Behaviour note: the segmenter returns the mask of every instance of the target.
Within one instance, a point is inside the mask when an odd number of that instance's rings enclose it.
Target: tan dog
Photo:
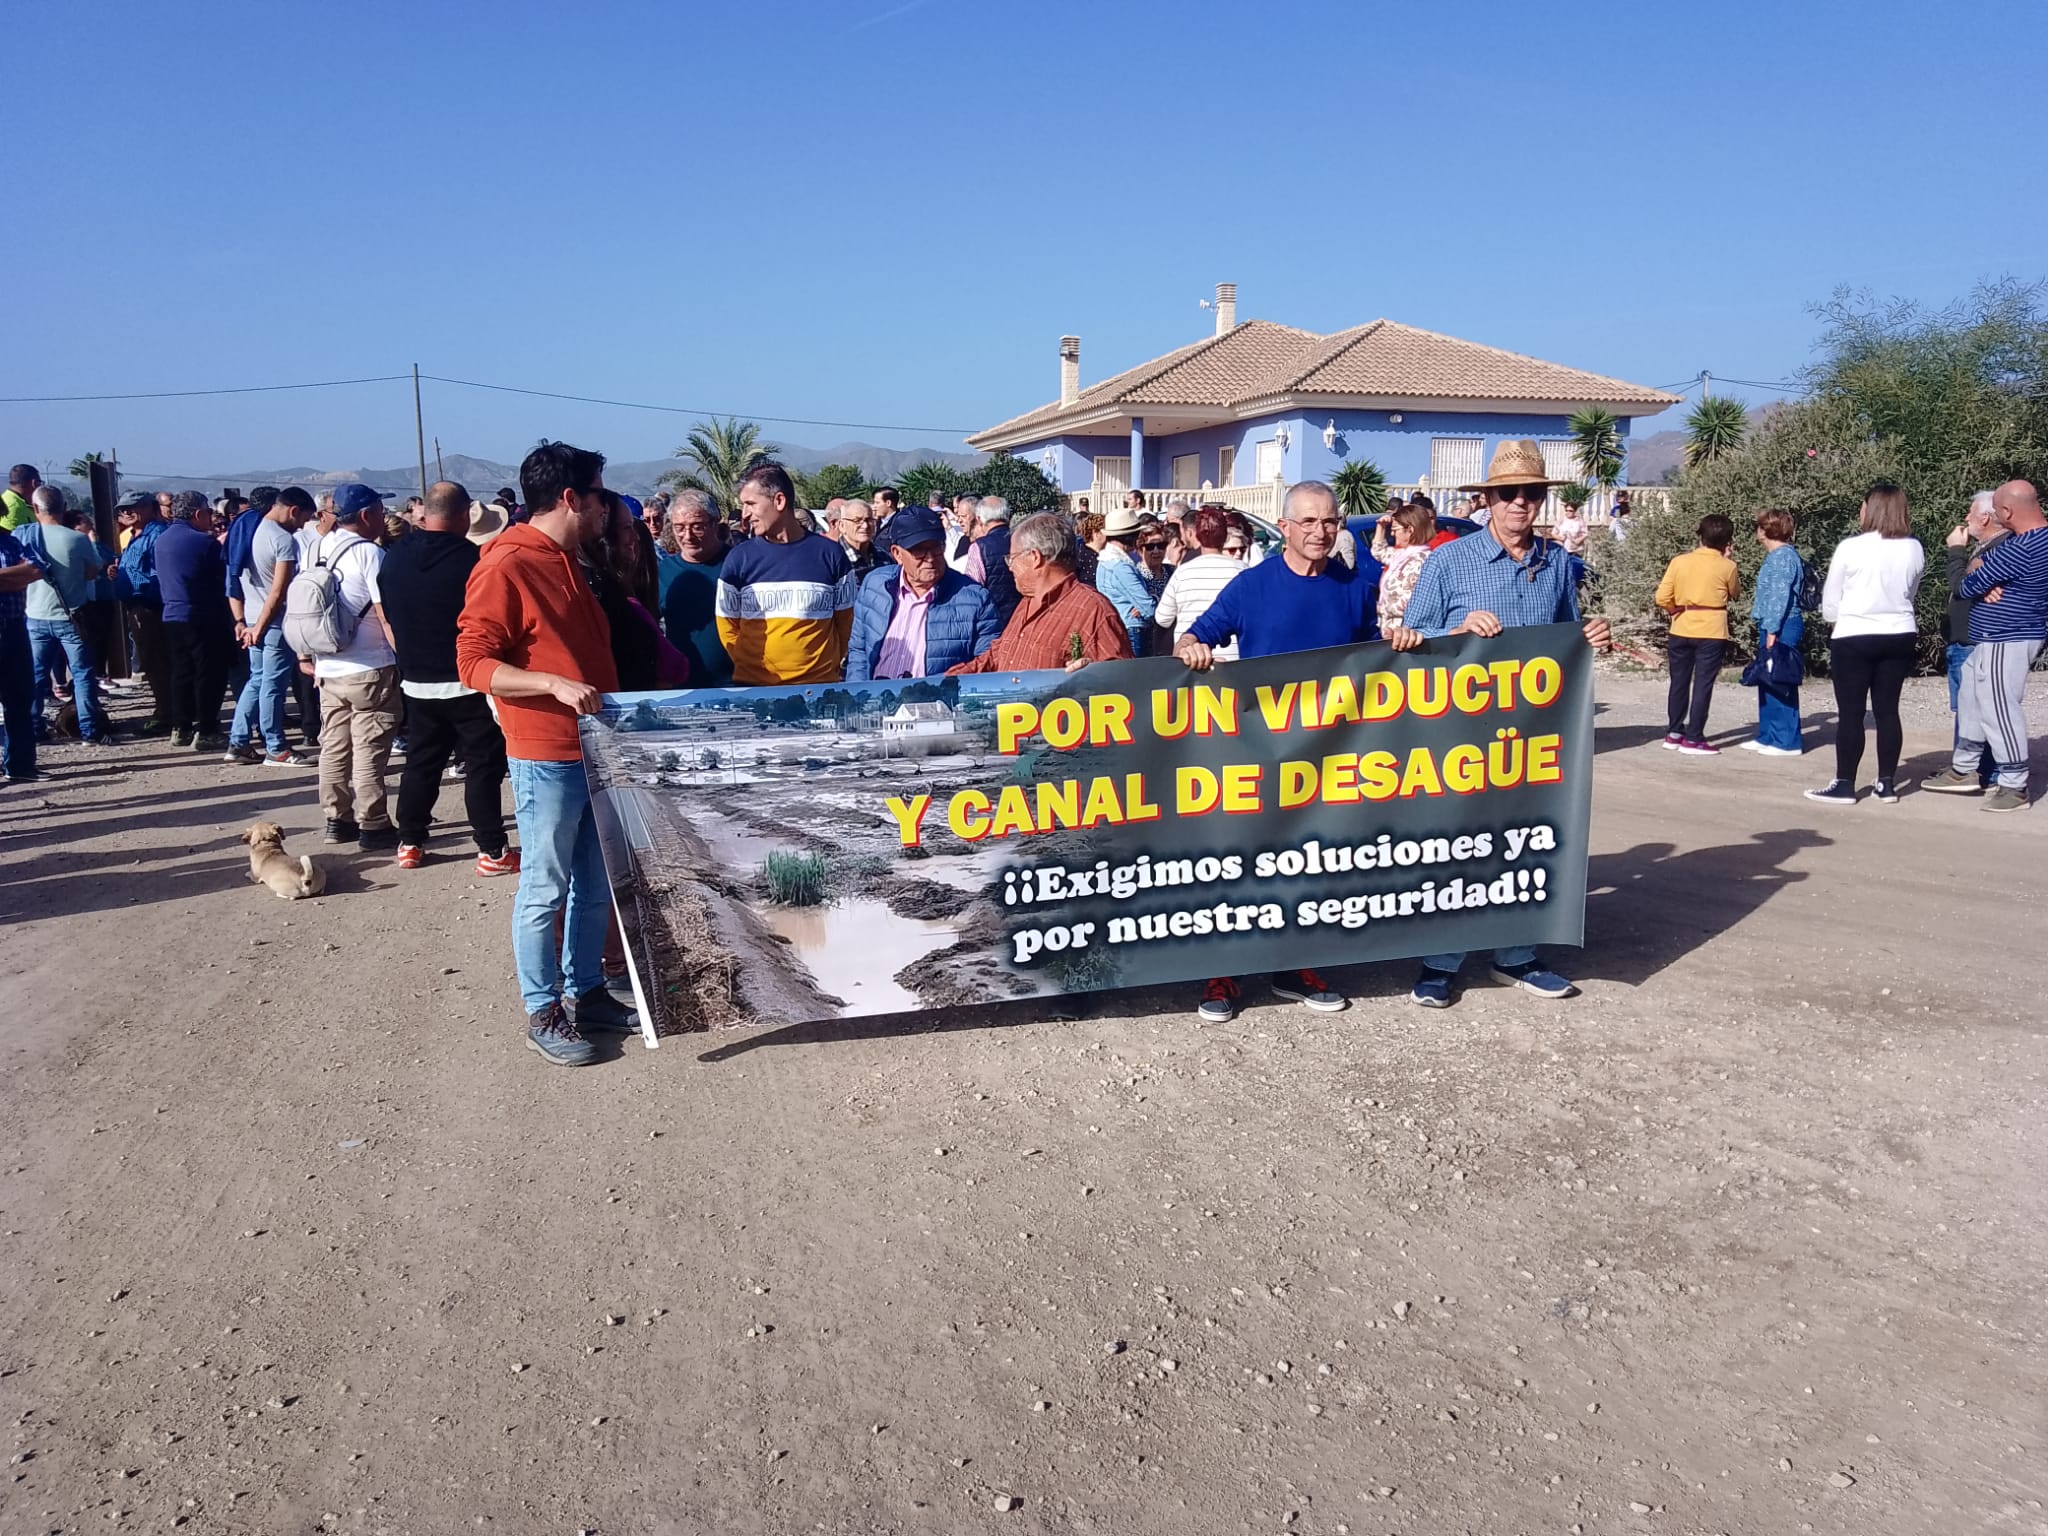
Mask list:
[[[310,856],[302,855],[296,861],[283,851],[282,830],[277,824],[259,822],[250,826],[238,839],[250,847],[250,878],[264,884],[281,899],[293,900],[320,895],[325,885],[323,872]]]

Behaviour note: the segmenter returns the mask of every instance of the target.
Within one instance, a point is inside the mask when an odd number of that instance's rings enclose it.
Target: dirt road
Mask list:
[[[1557,1006],[1477,978],[1448,1014],[1410,1007],[1405,967],[1338,973],[1355,1003],[1336,1017],[1259,999],[1229,1026],[1198,1026],[1189,989],[1115,995],[1078,1023],[1050,1023],[1034,1003],[948,1017],[690,1037],[569,1073],[523,1049],[508,961],[509,882],[474,880],[452,834],[423,871],[345,858],[324,900],[287,906],[248,882],[236,832],[261,815],[316,849],[312,776],[223,766],[143,745],[92,762],[58,751],[46,785],[0,791],[0,1285],[0,1402],[10,1434],[0,1531],[696,1533],[2048,1532],[2042,887],[2048,808],[2002,818],[1928,795],[1834,811],[1798,797],[1826,765],[1660,752],[1657,682],[1603,680],[1588,950],[1569,959],[1585,995]],[[1913,766],[1930,767],[1948,729],[1938,694],[1917,683]]]

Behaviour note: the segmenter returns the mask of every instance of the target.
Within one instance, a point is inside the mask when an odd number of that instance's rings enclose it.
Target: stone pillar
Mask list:
[[[1132,489],[1143,488],[1146,477],[1144,460],[1145,442],[1143,417],[1133,416],[1130,436]]]

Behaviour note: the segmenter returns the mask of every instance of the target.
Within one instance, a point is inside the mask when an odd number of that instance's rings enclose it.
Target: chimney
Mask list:
[[[1237,324],[1236,307],[1236,283],[1224,282],[1217,285],[1215,305],[1216,315],[1216,335],[1221,336]]]
[[[1079,360],[1080,338],[1072,335],[1060,337],[1060,405],[1070,406],[1077,402],[1080,390],[1079,377]]]

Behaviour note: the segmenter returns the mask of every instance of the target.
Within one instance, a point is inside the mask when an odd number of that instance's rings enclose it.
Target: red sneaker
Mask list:
[[[1315,971],[1304,969],[1292,972],[1274,973],[1269,979],[1273,990],[1281,997],[1300,1002],[1312,1010],[1323,1012],[1343,1011],[1346,1006],[1345,997],[1329,988]]]
[[[520,869],[520,854],[517,848],[508,848],[503,855],[497,857],[480,853],[476,861],[475,872],[478,877],[498,876],[518,873]]]
[[[405,869],[417,869],[422,865],[424,857],[422,846],[401,843],[396,854],[396,862],[399,867]]]
[[[1226,977],[1210,980],[1205,986],[1197,1015],[1206,1022],[1227,1022],[1235,1018],[1240,990],[1234,979]]]

